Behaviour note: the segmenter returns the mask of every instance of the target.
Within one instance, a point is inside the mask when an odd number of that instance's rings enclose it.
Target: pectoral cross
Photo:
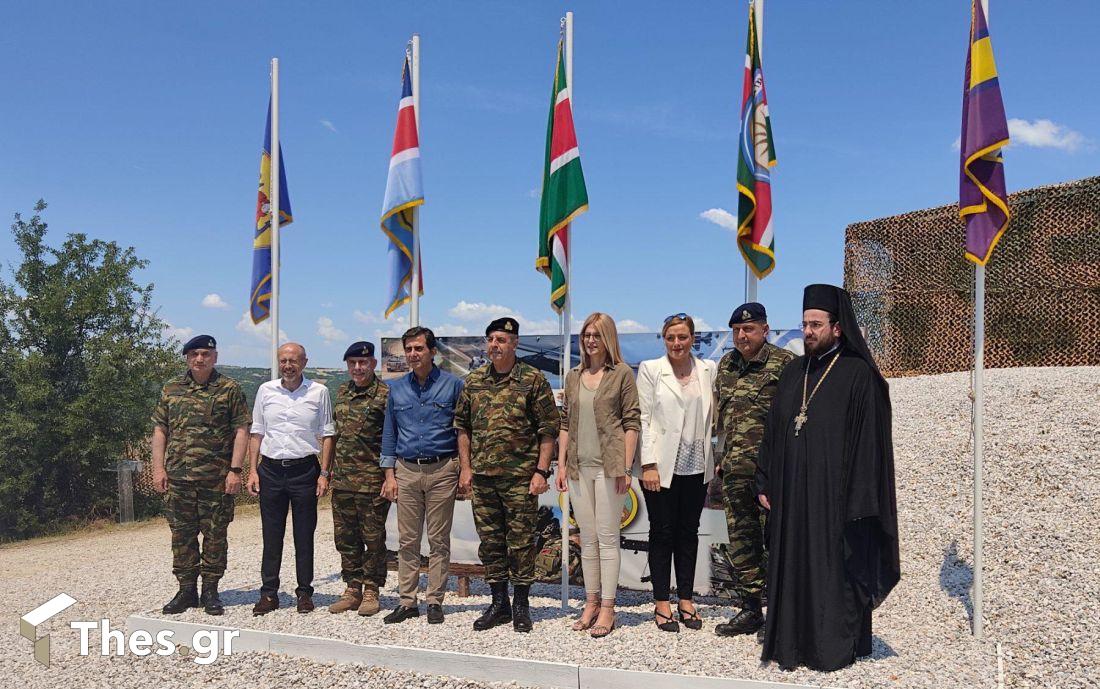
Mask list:
[[[806,407],[802,406],[799,414],[794,417],[795,423],[795,436],[797,437],[802,427],[808,419],[806,412]]]

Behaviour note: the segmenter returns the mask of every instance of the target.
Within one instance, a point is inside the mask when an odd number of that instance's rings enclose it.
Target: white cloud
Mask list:
[[[201,305],[206,308],[215,309],[227,309],[229,306],[218,293],[212,293],[206,295],[202,300]]]
[[[953,150],[958,151],[961,149],[961,135],[960,137],[956,137],[952,145]]]
[[[347,334],[343,331],[336,327],[333,320],[325,315],[317,319],[317,334],[322,337],[326,344],[331,344],[342,341],[347,339]]]
[[[472,332],[465,326],[458,324],[445,324],[433,329],[433,332],[439,336],[468,336],[478,334]]]
[[[322,126],[328,130],[333,133],[339,133],[337,129],[331,121],[327,119],[320,119],[319,122]]]
[[[541,320],[533,320],[525,317],[517,311],[506,306],[476,302],[460,301],[447,312],[452,317],[461,321],[476,322],[483,326],[495,319],[505,316],[511,316],[517,320],[522,334],[553,334],[559,332],[559,327],[557,318]],[[574,329],[579,329],[581,322],[574,320],[573,325]]]
[[[164,331],[166,336],[177,340],[182,343],[190,339],[194,336],[194,329],[189,327],[176,327],[171,324],[166,322]]]
[[[1030,122],[1023,119],[1013,118],[1008,120],[1009,133],[1013,144],[1041,148],[1053,148],[1073,153],[1089,143],[1081,133],[1047,119],[1039,119]]]
[[[319,304],[321,305],[319,306],[326,309],[331,308],[335,305],[330,301]]]
[[[700,213],[699,217],[712,223],[729,230],[736,232],[738,228],[737,218],[728,211],[720,208],[712,208]]]
[[[244,311],[240,319],[234,328],[237,331],[251,336],[255,339],[264,342],[269,342],[271,334],[271,322],[270,317],[258,324],[253,324],[250,315],[248,311]],[[279,342],[281,343],[289,341],[286,331],[279,329]]]
[[[375,326],[371,334],[374,339],[379,339],[383,337],[397,337],[403,334],[410,327],[406,309],[386,320],[381,313],[377,314],[370,311],[355,310],[353,314],[354,319],[363,325]]]
[[[629,319],[625,319],[617,322],[617,328],[620,333],[645,333],[654,332],[653,329],[637,321]]]
[[[695,327],[696,332],[710,331],[717,330],[713,327],[702,318],[693,316],[693,320]]]

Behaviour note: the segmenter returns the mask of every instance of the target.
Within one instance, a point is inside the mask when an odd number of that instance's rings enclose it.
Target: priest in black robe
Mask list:
[[[820,671],[838,670],[871,653],[871,611],[883,601],[900,578],[900,569],[889,390],[857,325],[848,292],[830,285],[810,285],[804,292],[803,334],[806,354],[788,364],[781,375],[766,424],[755,477],[760,504],[768,510],[768,603],[762,660],[775,660],[784,670],[802,665]]]

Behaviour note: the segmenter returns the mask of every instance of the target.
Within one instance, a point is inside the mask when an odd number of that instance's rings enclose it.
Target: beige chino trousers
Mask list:
[[[617,478],[605,478],[602,468],[580,466],[579,471],[580,480],[569,480],[569,489],[574,517],[579,527],[582,557],[582,570],[586,593],[590,596],[599,594],[602,600],[615,600],[621,560],[619,539],[624,497],[616,492]]]
[[[457,458],[421,465],[399,459],[395,470],[398,487],[397,518],[399,535],[398,578],[400,601],[405,607],[416,607],[418,603],[419,574],[421,558],[421,541],[426,527],[429,549],[428,582],[425,598],[428,604],[442,604],[447,586],[454,504],[456,497],[459,475],[459,462]]]

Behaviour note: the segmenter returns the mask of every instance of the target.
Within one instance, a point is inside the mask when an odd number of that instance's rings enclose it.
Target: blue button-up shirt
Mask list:
[[[453,425],[455,406],[464,383],[456,376],[433,366],[423,388],[413,372],[390,382],[385,414],[380,462],[381,467],[395,467],[397,457],[410,458],[440,456],[457,454],[457,435]]]

